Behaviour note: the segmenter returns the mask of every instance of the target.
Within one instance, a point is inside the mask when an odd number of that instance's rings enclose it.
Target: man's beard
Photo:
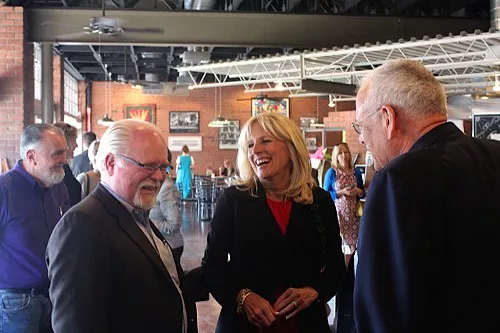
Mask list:
[[[53,186],[63,181],[63,180],[65,176],[64,168],[63,170],[61,166],[61,171],[57,171],[51,168],[48,173],[46,179],[47,182],[49,187]]]
[[[156,198],[158,193],[161,186],[161,182],[156,182],[148,180],[141,182],[135,195],[133,204],[136,207],[146,211],[151,210],[154,206],[156,202]],[[141,195],[140,191],[143,186],[155,186],[157,189],[154,195],[153,194],[149,195]]]

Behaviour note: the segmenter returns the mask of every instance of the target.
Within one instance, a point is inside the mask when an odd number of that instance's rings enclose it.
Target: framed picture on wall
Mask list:
[[[252,102],[252,117],[266,112],[277,112],[289,117],[289,99],[287,98],[274,99],[262,98],[253,98],[251,102]]]
[[[309,138],[305,138],[305,142],[308,150],[316,150],[317,148],[316,143],[317,145],[317,141],[316,137],[307,137]]]
[[[240,132],[240,125],[239,120],[229,120],[229,125],[219,128],[219,149],[238,149],[238,140]]]
[[[170,111],[169,116],[169,133],[199,133],[199,126],[200,120],[198,111]]]
[[[486,139],[500,140],[500,113],[486,113],[482,114],[476,113],[472,113],[472,131],[473,137],[479,138]]]
[[[168,136],[168,148],[173,152],[181,152],[183,145],[187,145],[190,151],[202,151],[202,136]]]
[[[300,117],[300,128],[308,128],[312,126],[310,125],[316,122],[316,118],[312,117]]]
[[[125,119],[137,119],[149,122],[155,124],[156,118],[155,112],[157,107],[153,104],[144,104],[142,105],[124,105],[124,111]]]

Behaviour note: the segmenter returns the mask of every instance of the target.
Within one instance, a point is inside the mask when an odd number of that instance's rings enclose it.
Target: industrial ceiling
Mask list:
[[[433,36],[451,33],[456,36],[462,31],[487,30],[489,26],[490,1],[478,0],[439,1],[397,0],[225,0],[105,0],[106,13],[102,12],[102,2],[97,0],[8,0],[7,5],[25,6],[28,17],[28,37],[31,42],[53,42],[56,51],[66,58],[67,64],[88,81],[110,80],[126,82],[139,81],[162,82],[176,82],[183,84],[216,83],[224,73],[192,67],[237,60],[242,64],[250,59],[273,59],[273,67],[276,59],[284,58],[281,66],[270,70],[286,76],[300,68],[300,54],[304,53],[308,68],[333,64],[335,68],[322,70],[315,75],[324,75],[324,81],[355,82],[360,75],[354,73],[350,79],[342,76],[341,71],[352,70],[356,62],[356,72],[369,68],[388,56],[389,49],[380,46],[365,50],[354,45],[380,42],[416,39],[421,40],[424,35]],[[422,58],[425,46],[419,44],[419,51],[411,51],[400,42],[403,47],[392,50]],[[442,62],[463,60],[478,61],[479,57],[467,58],[448,57],[443,53]],[[331,48],[344,46],[356,54],[342,56]],[[242,82],[241,75],[230,73],[223,83]],[[109,23],[119,31],[111,35],[102,26]],[[436,50],[440,47],[438,42],[432,50],[435,57],[439,56]],[[366,59],[364,66],[358,63],[367,55],[375,57]],[[479,70],[465,69],[462,76]],[[296,85],[297,81],[287,80],[286,86]],[[471,48],[469,52],[479,47],[474,42]],[[329,51],[313,51],[326,47]],[[336,80],[327,78],[331,73]],[[247,76],[250,81],[257,76]]]

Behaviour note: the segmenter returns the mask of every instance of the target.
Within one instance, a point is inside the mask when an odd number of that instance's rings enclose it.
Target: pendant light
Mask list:
[[[319,128],[324,127],[324,126],[323,122],[319,119],[319,96],[317,96],[317,103],[316,114],[316,118],[314,122],[311,122],[310,126],[313,127]]]
[[[106,111],[103,118],[98,120],[97,123],[98,124],[102,126],[109,127],[114,122],[112,118],[108,115],[107,111],[109,111],[108,104],[108,100],[109,98],[109,104],[111,104],[110,99],[111,101],[111,96],[108,97],[108,93],[110,81],[106,81],[106,91],[105,89],[106,95],[105,97],[106,105],[105,107]],[[110,93],[109,93],[110,96],[112,94]]]
[[[98,124],[102,126],[109,127],[113,122],[113,120],[108,114],[111,104],[111,92],[109,92],[110,77],[111,73],[107,71],[107,64],[104,64],[104,70],[106,86],[105,93],[105,113],[103,118],[98,120],[97,123]],[[102,63],[101,50],[101,45],[99,44],[98,56],[101,60],[101,65]],[[100,41],[100,34],[99,36],[99,43]]]
[[[216,128],[220,128],[229,125],[230,122],[223,117],[221,115],[221,91],[222,87],[219,87],[219,115],[217,115],[217,88],[216,86],[214,96],[215,94],[214,113],[214,118],[210,123],[209,121],[208,127]]]

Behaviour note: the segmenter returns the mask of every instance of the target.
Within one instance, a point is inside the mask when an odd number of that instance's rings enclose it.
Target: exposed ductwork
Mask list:
[[[490,0],[490,27],[496,29],[496,30],[500,30],[500,0]]]
[[[184,0],[184,9],[189,10],[209,10],[213,9],[217,1],[213,0]]]

